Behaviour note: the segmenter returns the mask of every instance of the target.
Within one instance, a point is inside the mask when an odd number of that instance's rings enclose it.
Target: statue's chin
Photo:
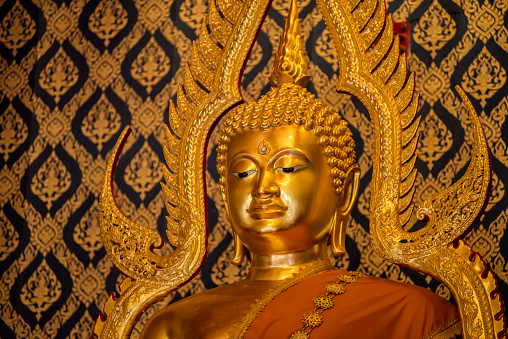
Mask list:
[[[282,218],[286,212],[286,211],[281,210],[277,210],[263,209],[264,210],[258,209],[260,210],[252,210],[248,211],[252,219],[259,220],[270,220],[275,219]]]
[[[295,226],[294,224],[285,222],[283,218],[283,214],[274,213],[273,215],[269,215],[272,213],[266,213],[266,215],[263,215],[263,218],[252,218],[253,222],[250,224],[245,226],[244,229],[257,234],[262,234],[273,233],[281,231],[286,230]]]

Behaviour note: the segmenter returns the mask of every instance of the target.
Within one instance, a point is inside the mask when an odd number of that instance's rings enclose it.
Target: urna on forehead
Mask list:
[[[292,124],[294,125],[286,125],[274,128],[264,131],[257,129],[251,129],[242,131],[230,137],[230,141],[227,149],[226,166],[230,167],[233,160],[240,155],[248,155],[261,161],[266,162],[270,161],[281,152],[292,150],[300,152],[310,159],[316,157],[325,158],[322,146],[319,143],[319,139],[313,131],[306,130],[304,126]]]
[[[311,131],[316,135],[329,164],[334,179],[333,184],[339,194],[346,174],[346,173],[355,163],[355,144],[346,121],[342,119],[338,113],[325,105],[304,88],[296,84],[283,84],[273,88],[265,95],[255,102],[248,103],[238,106],[229,113],[220,131],[217,152],[218,171],[221,176],[220,182],[222,191],[224,192],[227,154],[228,146],[233,136],[239,133],[255,130],[265,131],[285,125],[301,125],[306,131]]]

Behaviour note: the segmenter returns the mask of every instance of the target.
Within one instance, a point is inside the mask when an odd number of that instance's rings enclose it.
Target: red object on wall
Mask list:
[[[400,52],[403,53],[409,53],[410,43],[410,23],[409,21],[406,21],[402,22],[394,22],[393,27],[394,25],[394,33],[399,35],[400,39],[399,40]]]

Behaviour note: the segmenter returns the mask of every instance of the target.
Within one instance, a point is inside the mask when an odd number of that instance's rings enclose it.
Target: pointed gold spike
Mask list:
[[[310,79],[307,66],[307,54],[304,48],[303,36],[300,27],[301,21],[298,17],[298,9],[297,0],[291,0],[288,16],[285,20],[285,25],[283,34],[281,35],[279,47],[275,57],[272,73],[269,79],[274,88],[284,83],[293,83],[304,87]]]

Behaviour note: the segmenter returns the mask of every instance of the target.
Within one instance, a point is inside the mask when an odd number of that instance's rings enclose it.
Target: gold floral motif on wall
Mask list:
[[[62,161],[58,157],[54,151],[53,151],[47,159],[38,170],[31,183],[31,190],[46,204],[48,209],[51,209],[53,203],[66,191],[70,188],[71,182],[71,175]]]
[[[436,114],[432,108],[430,111],[421,123],[421,129],[422,131],[420,139],[419,151],[419,155],[428,165],[430,170],[432,170],[434,162],[437,160],[451,148],[453,141],[452,134],[447,127]]]
[[[126,183],[136,191],[140,196],[141,200],[144,200],[146,193],[152,189],[162,181],[162,174],[158,157],[145,141],[141,148],[132,159],[125,172],[124,178]]]
[[[78,68],[77,68],[72,60],[66,52],[60,47],[55,55],[48,63],[42,72],[39,79],[39,83],[42,89],[46,90],[54,99],[57,104],[60,100],[61,96],[67,92],[77,82],[79,74]]]
[[[2,28],[0,31],[0,41],[7,47],[12,50],[13,55],[16,55],[18,50],[26,44],[36,33],[36,23],[18,0],[13,7],[3,19],[1,24]]]
[[[127,12],[119,0],[107,0],[103,1],[100,1],[92,15],[89,19],[88,24],[90,31],[96,34],[100,39],[104,40],[104,44],[108,46],[110,42],[127,24],[128,16]]]
[[[444,9],[437,0],[434,0],[430,6],[414,27],[413,37],[414,41],[431,53],[432,58],[436,57],[438,51],[452,39],[456,32],[456,24],[448,13]]]
[[[19,243],[19,234],[14,227],[14,226],[6,217],[3,211],[0,211],[0,260],[3,260],[15,250]]]
[[[104,143],[110,140],[112,136],[116,134],[120,130],[121,124],[121,118],[119,114],[103,93],[100,98],[91,109],[90,109],[81,126],[81,130],[84,136],[90,139],[93,143],[97,145],[98,150],[101,151]]]
[[[56,275],[47,264],[44,259],[37,269],[28,279],[25,285],[21,289],[21,300],[26,307],[35,313],[37,319],[40,320],[42,312],[46,311],[62,294],[62,288],[61,284],[57,278]]]
[[[4,159],[6,160],[9,158],[9,154],[18,148],[21,144],[25,142],[28,136],[28,126],[26,125],[21,117],[11,104],[10,104],[0,117],[0,125],[1,129],[0,134],[0,154],[3,154]]]
[[[78,25],[78,20],[74,13],[64,4],[55,14],[51,16],[50,20],[48,23],[48,28],[52,35],[61,43],[70,35],[74,32]]]
[[[493,96],[506,82],[506,71],[499,62],[488,50],[485,45],[479,54],[468,68],[462,79],[462,86],[464,90],[476,99],[480,101],[482,107],[485,107],[487,100]]]
[[[75,242],[83,248],[89,255],[90,259],[94,258],[96,252],[102,248],[102,241],[99,229],[99,220],[98,216],[99,212],[98,205],[98,201],[95,201],[92,206],[81,219],[74,230],[73,234],[73,238]]]
[[[131,76],[147,89],[148,94],[152,91],[153,86],[157,84],[170,70],[170,60],[161,47],[152,36],[147,44],[138,55],[131,67]]]

